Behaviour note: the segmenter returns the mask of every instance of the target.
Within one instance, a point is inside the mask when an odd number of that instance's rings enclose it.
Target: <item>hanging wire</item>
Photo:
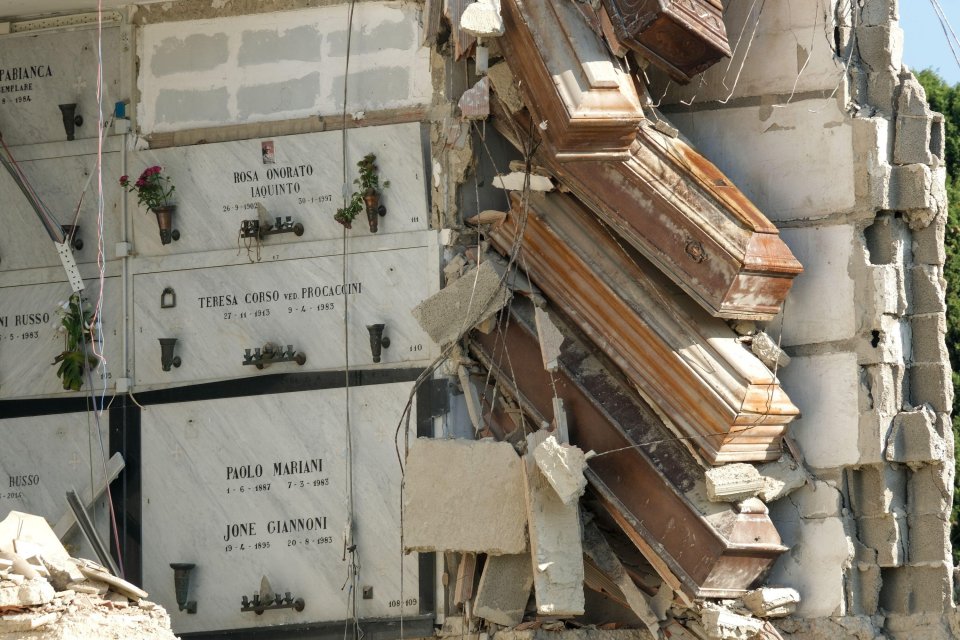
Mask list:
[[[960,40],[950,23],[942,6],[938,0],[930,0],[932,6],[937,14],[938,19],[949,47],[956,63],[960,68],[960,54],[957,53],[960,51]]]

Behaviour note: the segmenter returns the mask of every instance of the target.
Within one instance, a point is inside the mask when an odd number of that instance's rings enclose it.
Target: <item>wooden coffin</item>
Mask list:
[[[506,57],[515,73],[523,78],[523,91],[533,118],[533,125],[541,129],[557,154],[623,154],[632,146],[637,126],[644,120],[643,110],[632,77],[619,66],[586,23],[573,2],[549,0],[502,0],[501,5],[506,34],[500,41],[509,41],[510,49]]]
[[[705,491],[704,470],[684,444],[663,423],[657,413],[604,360],[599,360],[568,320],[552,308],[547,309],[552,320],[565,335],[557,370],[552,376],[542,368],[532,303],[517,296],[511,306],[509,321],[503,330],[486,334],[476,331],[470,335],[470,351],[535,425],[551,419],[553,391],[564,401],[571,442],[584,449],[602,454],[590,460],[587,474],[592,490],[608,512],[669,586],[692,597],[735,597],[760,582],[779,555],[786,550],[766,513],[738,513],[733,505],[707,502]],[[489,388],[483,396],[495,395]]]
[[[681,139],[665,135],[642,119],[642,114],[608,109],[598,101],[601,93],[611,101],[632,104],[636,94],[632,86],[610,80],[609,93],[599,90],[583,93],[585,68],[611,70],[611,78],[624,74],[570,2],[542,0],[503,0],[501,4],[507,28],[501,42],[512,70],[516,75],[529,113],[507,114],[495,103],[495,126],[521,150],[531,132],[543,141],[534,161],[550,170],[556,178],[713,315],[723,318],[769,320],[777,315],[794,279],[803,269],[779,235],[778,229],[711,163]],[[568,91],[570,78],[579,78],[578,93]],[[577,38],[557,38],[556,33],[570,33],[579,27]],[[570,95],[580,95],[583,99],[573,108]],[[553,23],[542,18],[543,14],[555,17]]]
[[[685,84],[695,76],[731,54],[722,14],[721,0],[603,0],[603,4],[617,37],[621,43],[639,52],[676,81]]]
[[[495,249],[506,255],[519,240],[518,264],[553,303],[570,316],[589,339],[610,358],[631,381],[711,463],[774,460],[780,456],[782,436],[788,423],[799,414],[767,367],[739,343],[727,324],[705,313],[604,226],[571,196],[531,194],[525,217],[520,196],[513,194],[513,208],[502,222],[488,232]]]

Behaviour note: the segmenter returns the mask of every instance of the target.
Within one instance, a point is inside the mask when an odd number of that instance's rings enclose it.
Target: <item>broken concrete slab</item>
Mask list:
[[[586,467],[586,459],[583,451],[576,446],[560,444],[555,436],[551,435],[544,440],[533,452],[537,467],[553,488],[562,502],[567,505],[574,504],[584,492],[587,482],[583,472]]]
[[[487,74],[492,84],[494,91],[499,99],[510,113],[518,112],[524,108],[523,99],[516,80],[510,68],[506,62],[500,62],[489,68]]]
[[[405,551],[453,551],[499,555],[523,553],[527,548],[526,524],[527,518],[522,483],[514,480],[523,476],[523,465],[510,443],[488,440],[474,441],[419,438],[411,444],[404,474],[404,537]]]
[[[493,556],[488,557],[478,585],[474,611],[476,615],[491,622],[510,627],[519,624],[522,620],[533,583],[533,574],[530,555],[526,554]]]
[[[504,34],[504,23],[501,14],[499,0],[478,0],[472,4],[468,5],[461,15],[460,20],[460,29],[478,38],[491,37],[498,37]]]
[[[548,371],[556,371],[558,366],[558,359],[560,355],[560,350],[565,337],[551,320],[549,315],[546,311],[539,307],[535,307],[535,320],[537,331],[544,367]]]
[[[709,638],[719,640],[754,640],[761,636],[764,626],[762,621],[740,615],[726,609],[711,606],[704,608],[701,614],[701,623]]]
[[[489,98],[490,86],[488,77],[483,77],[472,87],[463,93],[458,103],[462,117],[468,120],[481,120],[487,118],[490,114],[490,102]]]
[[[493,315],[508,302],[512,295],[505,285],[496,269],[488,262],[483,262],[477,268],[465,273],[454,282],[422,302],[411,310],[414,317],[435,343],[445,345],[457,340],[461,335],[477,324]]]
[[[783,456],[778,461],[762,465],[758,468],[763,484],[758,496],[762,500],[767,503],[775,501],[788,495],[793,491],[805,485],[807,481],[807,473],[801,464],[791,457]]]
[[[518,171],[512,171],[511,173],[502,175],[495,176],[493,180],[493,185],[498,188],[511,191],[523,191],[526,183],[526,173]],[[555,187],[552,181],[549,177],[531,173],[529,176],[529,187],[531,191],[537,191],[544,192],[553,191]]]
[[[525,493],[536,598],[538,614],[555,616],[574,616],[584,614],[584,571],[579,510],[577,504],[564,504],[539,469],[532,453],[523,456],[521,471]],[[541,430],[527,436],[528,452],[532,452],[550,435],[545,431]]]
[[[732,463],[706,470],[706,486],[708,499],[713,502],[738,502],[747,498],[756,496],[763,487],[763,480],[755,466],[744,463]]]
[[[755,615],[762,618],[772,618],[788,616],[795,611],[800,601],[800,594],[793,588],[784,588],[764,587],[746,593],[742,598],[744,603],[751,611]]]
[[[454,592],[454,604],[462,604],[471,599],[473,595],[474,580],[477,561],[477,556],[473,553],[466,553],[461,555],[460,561],[457,570],[457,574]]]

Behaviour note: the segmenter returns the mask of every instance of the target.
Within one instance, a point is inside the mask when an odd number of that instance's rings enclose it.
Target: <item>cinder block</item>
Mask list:
[[[930,225],[913,232],[913,259],[916,264],[922,264],[942,266],[945,260],[945,250],[944,245],[946,221],[945,216],[938,216]]]
[[[523,553],[527,548],[526,524],[527,516],[521,481],[522,467],[520,458],[509,443],[486,440],[476,441],[419,438],[411,445],[405,471],[404,516],[404,542],[406,551],[455,551],[498,555]]]
[[[907,507],[909,515],[939,515],[949,512],[951,505],[950,489],[952,482],[952,474],[948,473],[943,465],[926,465],[910,473],[908,481]]]
[[[868,266],[868,298],[862,309],[862,325],[866,328],[876,328],[884,314],[895,315],[902,313],[906,306],[906,298],[902,268],[900,264],[883,264]]]
[[[911,319],[912,341],[912,362],[917,363],[945,363],[949,358],[945,343],[946,325],[946,318],[944,314],[936,313],[934,314],[914,315]]]
[[[898,211],[906,211],[931,208],[932,204],[930,197],[933,177],[929,166],[922,164],[911,164],[900,166],[894,166],[891,171],[889,191],[889,208]]]
[[[866,327],[861,341],[858,346],[858,362],[863,365],[875,365],[879,364],[896,365],[902,363],[904,359],[903,350],[904,344],[908,342],[904,329],[906,322],[899,317],[891,315],[883,315],[878,317],[874,325]]]
[[[884,69],[899,70],[902,63],[903,43],[903,31],[895,22],[888,22],[877,25],[861,25],[856,28],[857,44],[861,59],[872,69],[876,71]]]
[[[867,74],[867,100],[870,105],[876,107],[878,114],[887,117],[892,117],[894,109],[894,96],[900,84],[900,80],[897,74],[891,69],[881,69]]]
[[[876,613],[879,606],[879,597],[881,586],[881,568],[874,563],[858,562],[848,572],[848,578],[847,599],[849,607],[848,613],[852,615],[872,615]]]
[[[883,583],[880,598],[881,606],[886,612],[897,614],[942,613],[950,606],[952,598],[952,563],[944,562],[934,566],[909,566],[882,570],[881,574]]]
[[[802,518],[817,518],[840,517],[842,506],[842,494],[833,486],[819,480],[814,480],[811,484],[807,484],[799,489],[792,495],[791,500],[796,505]]]
[[[897,0],[871,0],[863,5],[860,18],[862,24],[874,26],[886,24],[890,22],[898,20],[897,9]]]
[[[946,281],[943,277],[941,267],[934,265],[916,265],[909,270],[911,289],[908,312],[912,314],[941,313],[946,311],[945,297]]]
[[[856,240],[855,229],[847,224],[820,228],[782,229],[781,236],[804,267],[804,274],[795,281],[785,305],[782,344],[786,346],[845,340],[855,336],[859,314],[856,304],[855,286],[849,270]],[[823,291],[834,292],[829,296],[824,296]]]
[[[952,559],[952,551],[950,539],[950,525],[947,514],[929,514],[927,515],[908,515],[908,521],[909,531],[908,562],[913,565],[925,563],[937,564]]]
[[[887,514],[863,517],[857,519],[860,542],[877,552],[877,564],[881,567],[895,567],[903,565],[907,560],[907,550],[908,530],[906,516],[901,514]]]
[[[856,353],[834,353],[812,356],[794,357],[790,366],[779,373],[784,387],[790,390],[791,398],[804,414],[791,424],[790,430],[804,454],[807,464],[813,468],[830,469],[856,464],[860,457],[859,444],[859,370]]]
[[[931,149],[931,129],[933,115],[927,104],[924,90],[914,76],[910,75],[900,75],[903,82],[899,91],[893,162],[902,165],[914,163],[933,164],[934,158]]]
[[[874,517],[886,515],[893,511],[904,511],[906,506],[908,470],[895,468],[887,464],[875,466],[869,466],[848,470],[847,475],[851,508],[857,517]]]
[[[859,423],[860,434],[859,439],[860,458],[858,462],[859,465],[877,465],[885,463],[884,453],[887,437],[892,424],[893,415],[874,409],[861,411]]]
[[[929,408],[921,408],[915,411],[898,413],[893,420],[893,426],[889,435],[885,455],[886,459],[893,462],[908,463],[925,463],[943,461],[947,455],[945,443],[936,430],[935,423],[936,417]]]
[[[923,363],[915,364],[909,367],[910,403],[915,406],[929,404],[937,413],[945,413],[951,411],[953,400],[953,391],[949,361],[944,361],[940,363]]]

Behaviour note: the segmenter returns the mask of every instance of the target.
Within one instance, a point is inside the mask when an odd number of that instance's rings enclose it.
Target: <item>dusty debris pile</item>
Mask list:
[[[59,640],[175,640],[166,611],[160,606],[146,600],[147,593],[130,583],[110,574],[109,570],[89,560],[71,558],[43,517],[12,511],[0,525],[0,638]]]

